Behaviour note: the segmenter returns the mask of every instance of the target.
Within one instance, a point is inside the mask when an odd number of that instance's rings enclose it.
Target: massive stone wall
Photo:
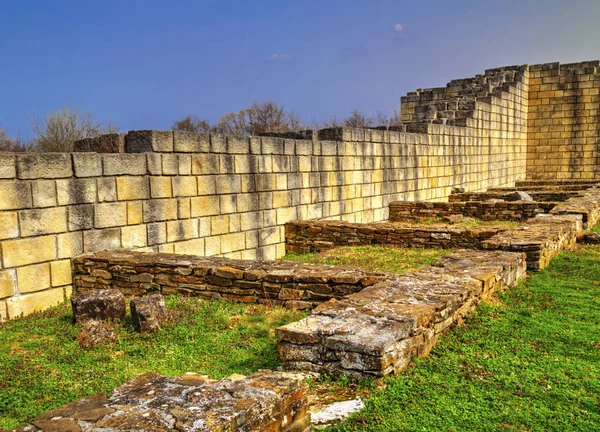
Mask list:
[[[531,66],[529,70],[529,94],[527,179],[600,179],[599,163],[600,151],[600,61],[591,61],[573,64],[563,64],[555,63]]]

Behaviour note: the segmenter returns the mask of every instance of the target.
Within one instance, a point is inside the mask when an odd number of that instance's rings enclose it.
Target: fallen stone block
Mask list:
[[[213,431],[259,431],[308,432],[310,428],[310,416],[308,408],[306,376],[297,374],[274,372],[263,370],[247,377],[236,375],[218,381],[195,374],[186,374],[180,377],[166,377],[151,373],[144,374],[117,388],[109,398],[101,394],[63,406],[40,416],[27,425],[21,426],[15,432],[45,432],[86,431],[91,432],[114,431],[194,431],[198,432]]]
[[[116,337],[112,324],[106,322],[94,320],[89,320],[82,329],[77,339],[77,341],[82,349],[89,349],[95,347],[103,343],[114,340]]]
[[[130,308],[133,324],[136,330],[140,332],[146,332],[150,333],[159,331],[166,318],[165,300],[163,296],[159,294],[154,294],[149,296],[133,300],[130,303]]]
[[[71,299],[74,321],[77,323],[84,323],[90,320],[123,320],[126,308],[124,295],[118,289],[95,289],[93,290],[82,291],[73,295]]]

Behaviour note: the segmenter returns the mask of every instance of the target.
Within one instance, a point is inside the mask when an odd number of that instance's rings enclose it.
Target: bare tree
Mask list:
[[[347,127],[360,128],[370,127],[374,125],[374,119],[363,114],[358,109],[354,109],[351,113],[350,116],[343,121],[342,125]]]
[[[196,132],[211,132],[211,127],[208,121],[199,118],[195,115],[189,115],[173,123],[172,130],[178,130]]]
[[[222,133],[238,135],[254,135],[267,132],[280,132],[295,131],[303,129],[304,125],[298,116],[292,111],[286,112],[284,108],[271,101],[254,102],[251,107],[239,111],[235,113],[229,113],[221,117],[214,130]]]
[[[44,118],[43,120],[35,119],[33,125],[39,150],[45,152],[68,152],[72,151],[74,142],[81,139],[93,137],[104,134],[118,132],[119,128],[113,125],[109,121],[107,125],[95,121],[92,117],[91,113],[82,111],[75,108],[64,108],[58,110]]]
[[[33,147],[31,143],[26,141],[19,137],[13,138],[14,137],[9,137],[7,133],[4,129],[0,128],[0,152],[24,152],[32,150]]]

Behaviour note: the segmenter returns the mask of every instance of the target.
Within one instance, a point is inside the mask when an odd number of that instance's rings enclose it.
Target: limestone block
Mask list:
[[[51,281],[52,286],[55,287],[69,285],[72,283],[71,270],[71,263],[69,259],[64,260],[54,261],[50,263]]]
[[[127,207],[126,203],[120,202],[116,202],[114,203],[103,203],[95,205],[94,218],[94,228],[103,228],[127,225]]]
[[[166,223],[167,233],[167,242],[172,242],[190,239],[198,237],[198,223],[196,219],[188,219],[184,220],[170,221]]]
[[[123,248],[130,248],[143,247],[147,245],[147,231],[145,225],[135,225],[131,226],[126,226],[121,229],[121,243]]]
[[[215,215],[219,214],[219,198],[216,196],[204,196],[198,197],[191,198],[191,217],[198,217]]]
[[[235,197],[237,197],[237,211],[241,213],[245,212],[254,211],[258,210],[259,204],[254,195],[250,194],[239,194]]]
[[[8,270],[0,271],[0,299],[2,299],[13,296],[15,292],[16,284],[16,272],[14,269]]]
[[[174,146],[173,131],[145,130],[129,131],[125,136],[126,147],[127,153],[167,152],[173,152]]]
[[[234,155],[234,172],[237,174],[256,173],[259,169],[257,156],[253,155]]]
[[[0,181],[0,200],[0,211],[4,210],[8,210],[28,208],[32,207],[32,197],[30,184],[27,182],[7,180],[5,181]]]
[[[162,177],[150,177],[150,193],[152,198],[168,198],[172,197],[171,177],[160,176]]]
[[[83,253],[83,234],[80,232],[73,232],[72,233],[58,234],[56,237],[57,241],[58,259],[74,257]]]
[[[0,240],[15,238],[19,236],[19,228],[18,221],[17,212],[0,212]]]
[[[216,153],[227,153],[227,137],[223,135],[211,133],[210,137],[211,139],[211,152]]]
[[[261,146],[262,154],[266,155],[271,154],[284,154],[284,140],[280,138],[272,137],[261,137]]]
[[[127,202],[127,225],[134,225],[141,224],[143,220],[142,201],[136,201],[132,202]]]
[[[191,175],[191,155],[178,155],[178,174],[181,175],[185,175],[187,176]]]
[[[10,298],[6,300],[8,316],[11,319],[21,316],[25,316],[35,312],[43,310],[60,303],[64,300],[64,293],[62,288],[55,288],[37,292]]]
[[[24,153],[17,156],[17,171],[19,179],[49,179],[70,177],[73,176],[71,155],[67,153]]]
[[[234,156],[232,155],[227,154],[225,155],[219,155],[219,173],[222,174],[232,174],[235,172],[234,163]]]
[[[138,331],[144,333],[151,333],[160,331],[162,325],[166,322],[167,316],[164,296],[160,294],[154,294],[149,296],[133,300],[130,303],[131,316],[134,328]]]
[[[103,172],[105,176],[126,175],[147,175],[147,160],[145,155],[141,154],[102,154],[103,164]]]
[[[241,223],[241,230],[244,231],[252,230],[261,228],[263,225],[263,218],[261,212],[249,212],[247,213],[243,213],[240,215]]]
[[[147,225],[147,238],[148,246],[151,246],[166,243],[166,223],[162,222],[158,223],[152,223]]]
[[[278,208],[277,211],[277,225],[282,225],[289,221],[296,220],[297,218],[297,211],[296,207],[290,207],[286,208]]]
[[[211,235],[213,236],[223,234],[229,232],[229,216],[212,216],[211,219]]]
[[[102,175],[102,158],[100,154],[96,153],[72,153],[73,160],[74,172],[75,176],[80,178],[85,177],[98,177]]]
[[[219,174],[219,162],[218,155],[212,154],[193,154],[192,157],[192,175],[215,174]]]
[[[128,200],[147,199],[149,195],[148,188],[148,180],[144,177],[135,176],[116,177],[117,197],[118,201]]]
[[[0,179],[12,179],[16,178],[16,159],[14,155],[6,154],[0,154]]]
[[[56,258],[56,251],[55,238],[52,234],[47,236],[36,237],[21,239],[4,241],[1,243],[2,251],[2,257],[5,268],[21,266],[29,264],[38,263],[52,260]]]
[[[191,196],[197,196],[197,182],[196,177],[190,176],[178,176],[172,178],[173,195],[174,197]]]
[[[237,251],[245,249],[245,233],[234,233],[233,234],[229,234],[221,236],[221,253],[228,253],[233,251]]]
[[[96,202],[96,179],[70,179],[68,180],[57,180],[56,184],[58,204],[63,205],[90,203]]]
[[[181,219],[189,219],[191,216],[191,200],[188,198],[180,198],[182,199],[178,199],[178,218]]]
[[[208,153],[210,149],[210,137],[208,133],[199,133],[197,132],[173,130],[174,150],[175,152],[190,153]]]
[[[249,153],[249,140],[247,137],[229,136],[227,138],[227,150],[229,154],[245,154]]]
[[[150,200],[143,201],[143,219],[145,223],[171,220],[177,219],[177,199],[152,199]]]
[[[79,323],[84,323],[90,320],[122,320],[126,312],[126,304],[124,295],[118,289],[94,289],[75,293],[71,299],[74,322]]]
[[[215,194],[216,189],[215,182],[215,176],[206,175],[202,176],[195,177],[197,178],[198,195],[211,195]]]
[[[83,232],[83,242],[84,252],[89,252],[106,249],[109,250],[121,249],[121,233],[119,228],[106,228],[108,229],[89,230]]]
[[[201,256],[204,254],[205,244],[205,239],[193,239],[184,241],[174,243],[174,253],[179,254],[197,255]]]
[[[161,154],[155,153],[148,153],[146,155],[148,170],[149,175],[162,175],[162,159]]]
[[[237,199],[236,195],[223,195],[219,197],[220,204],[219,205],[221,215],[222,214],[230,214],[236,212],[237,204]]]
[[[97,179],[97,183],[98,199],[99,202],[108,202],[117,200],[116,187],[116,181],[114,177],[103,177]]]
[[[209,237],[205,239],[205,256],[210,256],[217,255],[221,253],[221,237]]]
[[[17,282],[18,292],[21,294],[38,291],[41,291],[50,287],[51,286],[50,273],[50,266],[47,262],[42,264],[39,264],[21,267],[17,268]]]
[[[57,199],[56,184],[54,180],[39,180],[37,181],[33,181],[32,184],[33,206],[36,207],[49,207],[57,205]]]
[[[178,156],[174,154],[161,154],[162,162],[162,175],[177,175],[179,171],[179,163]]]
[[[94,227],[94,204],[85,204],[87,205],[69,206],[68,209],[68,227],[69,231],[75,231],[87,229],[90,229]]]

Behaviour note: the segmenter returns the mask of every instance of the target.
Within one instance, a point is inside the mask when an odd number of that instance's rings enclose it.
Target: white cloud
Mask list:
[[[293,59],[292,55],[284,53],[276,54],[278,53],[274,54],[273,54],[266,59],[267,62],[275,62],[286,61],[290,61]]]
[[[398,33],[401,33],[404,29],[404,27],[400,24],[396,24],[393,26],[393,30]]]

